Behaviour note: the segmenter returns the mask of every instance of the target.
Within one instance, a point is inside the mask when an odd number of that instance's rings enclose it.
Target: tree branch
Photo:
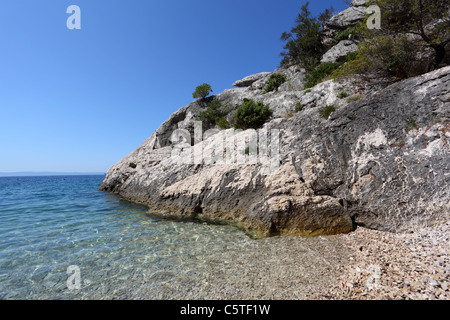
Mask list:
[[[424,14],[424,8],[422,0],[418,0],[420,13],[419,12],[419,16],[416,16],[416,24],[419,30],[420,34],[420,35],[423,39],[425,41],[428,43],[430,43],[432,42],[430,38],[426,35],[423,24]]]

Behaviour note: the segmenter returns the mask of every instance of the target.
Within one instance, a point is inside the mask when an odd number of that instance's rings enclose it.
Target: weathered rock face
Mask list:
[[[336,62],[336,61],[345,59],[348,53],[357,51],[358,50],[358,46],[356,42],[351,40],[343,40],[338,43],[338,44],[334,46],[324,54],[321,60],[322,63],[329,62]]]
[[[369,0],[353,0],[350,7],[332,17],[325,25],[324,29],[322,30],[323,36],[322,41],[324,45],[331,46],[335,45],[335,39],[339,32],[355,25],[364,19],[366,12],[366,4]],[[332,61],[337,61],[335,60],[327,60],[330,58],[326,58],[323,62]],[[333,50],[331,48],[329,55]],[[343,51],[341,47],[339,51]],[[333,53],[333,58],[335,55]]]
[[[351,6],[355,6],[355,7],[359,6],[363,6],[367,4],[366,3],[370,0],[352,0],[351,5]]]
[[[243,79],[236,81],[233,85],[233,86],[238,87],[247,87],[251,85],[255,82],[261,79],[266,78],[272,74],[271,72],[263,72],[261,73],[260,73],[248,76]]]
[[[332,17],[326,24],[327,27],[331,29],[344,29],[348,27],[352,26],[356,24],[364,18],[366,13],[366,9],[365,6],[355,6],[353,5],[348,8]]]
[[[231,110],[227,118],[232,121],[234,110],[247,98],[269,105],[274,112],[271,120],[259,131],[236,132],[232,129],[203,132],[197,121],[206,104],[200,101],[195,101],[175,112],[142,145],[111,168],[100,188],[105,191],[116,192],[126,199],[148,204],[151,213],[171,217],[183,217],[234,223],[256,236],[280,235],[299,235],[308,236],[350,232],[358,225],[389,231],[413,230],[415,226],[450,218],[450,67],[388,86],[382,79],[354,78],[323,82],[308,90],[303,90],[306,71],[297,65],[249,76],[234,83],[236,87],[213,96]],[[361,20],[365,13],[366,0],[353,0],[350,8],[334,16],[327,25],[330,44],[335,44],[334,34]],[[322,58],[322,62],[338,61],[357,49],[354,41],[344,40],[333,46]],[[284,74],[288,80],[275,92],[263,92],[272,73]],[[334,106],[335,110],[327,120],[318,111],[327,106]],[[338,98],[344,90],[349,95],[350,100]],[[298,105],[301,110],[295,114]]]
[[[249,87],[226,90],[214,97],[229,105],[241,104],[245,97],[268,104],[275,111],[273,119],[259,133],[259,142],[269,141],[264,159],[261,144],[256,158],[245,154],[246,142],[252,139],[251,131],[236,133],[231,129],[218,133],[190,147],[190,143],[177,153],[170,139],[175,129],[185,129],[192,137],[200,135],[194,129],[194,122],[203,108],[201,104],[194,102],[176,112],[141,146],[110,169],[100,189],[118,193],[126,199],[146,203],[151,212],[216,221],[228,221],[241,226],[252,234],[263,236],[278,234],[287,235],[310,235],[344,233],[353,230],[355,224],[384,230],[399,231],[411,229],[416,225],[450,218],[450,144],[450,66],[431,73],[384,87],[382,83],[359,83],[359,79],[349,79],[336,82],[330,80],[320,84],[308,91],[288,90],[263,94],[263,85],[255,81]],[[288,75],[288,80],[296,79],[301,83],[303,71],[292,68],[274,70]],[[333,104],[336,109],[327,120],[320,116],[319,108]],[[360,95],[361,99],[351,103],[336,97],[344,89],[351,96]],[[284,117],[293,112],[298,101],[304,108],[292,117]],[[192,152],[191,161],[186,161],[187,155],[179,152]],[[207,161],[215,155],[216,161]]]
[[[328,122],[324,127],[318,123],[300,131],[293,143],[297,149],[295,156],[296,166],[301,168],[312,160],[315,168],[313,178],[309,182],[315,194],[326,194],[343,200],[348,211],[358,225],[379,229],[394,231],[411,229],[417,224],[421,224],[440,219],[448,219],[450,211],[449,199],[450,173],[450,147],[448,143],[450,124],[450,66],[428,74],[392,85],[361,100],[342,107],[332,114]],[[296,117],[297,123],[293,127],[300,127],[305,122],[315,121],[313,117],[300,119]]]

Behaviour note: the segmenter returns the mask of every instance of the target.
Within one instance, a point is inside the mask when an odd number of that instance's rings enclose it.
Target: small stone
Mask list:
[[[430,279],[429,284],[433,287],[438,287],[439,285],[439,284],[436,280],[432,279]]]
[[[421,290],[419,289],[423,286],[422,285],[420,282],[416,281],[414,281],[411,285],[410,287],[413,292],[417,292]]]

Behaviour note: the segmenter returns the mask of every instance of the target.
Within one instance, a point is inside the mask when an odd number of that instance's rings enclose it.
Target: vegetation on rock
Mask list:
[[[321,56],[326,52],[327,48],[322,41],[324,36],[322,32],[326,22],[332,17],[334,11],[333,8],[327,9],[317,17],[313,17],[308,7],[310,2],[306,2],[301,8],[300,13],[295,21],[296,25],[292,28],[290,32],[284,32],[281,36],[281,40],[286,42],[284,49],[288,51],[280,53],[283,58],[281,65],[299,64],[306,68],[307,71],[313,71],[320,62]]]
[[[306,76],[306,80],[305,89],[307,89],[313,87],[319,83],[321,83],[326,77],[331,75],[335,70],[341,66],[341,63],[337,62],[326,62],[321,64],[317,67],[309,74]]]
[[[368,30],[365,26],[365,22],[360,23],[357,29],[359,34],[363,40],[359,47],[358,53],[353,56],[351,61],[346,64],[343,68],[333,75],[338,77],[356,74],[368,74],[379,73],[401,79],[419,75],[436,69],[449,63],[447,48],[450,42],[450,20],[447,0],[379,0],[369,2],[368,4],[376,3],[380,8],[382,13],[381,29]]]
[[[354,102],[359,100],[363,98],[363,96],[361,95],[354,95],[356,96],[349,97],[347,100],[348,103]]]
[[[244,99],[243,105],[239,106],[234,116],[234,127],[237,129],[258,129],[272,116],[273,112],[268,105],[265,105],[261,102],[256,102],[251,99]]]
[[[350,38],[355,39],[359,38],[359,26],[357,25],[353,26],[351,26],[346,28],[346,29],[341,31],[336,35],[335,40],[338,41],[346,40]]]
[[[204,83],[201,85],[197,86],[195,90],[192,95],[194,99],[200,98],[204,100],[213,90],[211,89],[211,85],[207,84],[208,83]]]
[[[229,124],[225,117],[230,111],[230,108],[224,106],[219,100],[215,99],[209,103],[204,111],[200,113],[200,119],[205,126],[213,126],[217,124],[219,127],[224,128],[229,127]]]
[[[342,91],[338,94],[338,98],[343,99],[347,97],[348,97],[348,95],[347,91],[344,90]]]
[[[231,125],[230,124],[226,118],[225,117],[221,117],[217,122],[217,126],[222,129],[229,129]]]
[[[302,111],[304,107],[305,106],[302,106],[300,102],[298,102],[295,107],[295,111],[296,113]]]
[[[323,118],[328,119],[331,113],[337,110],[335,108],[333,105],[329,105],[320,109],[319,110],[319,111],[320,114]]]
[[[279,86],[281,86],[286,80],[286,76],[282,74],[276,74],[276,73],[271,75],[266,84],[265,93],[267,93],[273,91],[278,91]]]

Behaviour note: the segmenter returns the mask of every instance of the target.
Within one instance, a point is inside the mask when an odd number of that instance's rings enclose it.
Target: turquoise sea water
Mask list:
[[[160,220],[148,216],[146,207],[122,201],[115,195],[97,191],[104,176],[60,176],[56,177],[40,177],[0,178],[0,299],[171,299],[175,293],[173,288],[169,290],[165,283],[177,278],[181,286],[195,283],[203,276],[194,270],[206,254],[210,260],[202,262],[208,264],[221,263],[212,259],[211,252],[221,252],[225,245],[229,248],[238,248],[251,241],[244,233],[230,226],[215,226],[195,223]],[[68,266],[78,266],[81,289],[72,291],[68,287],[68,280],[72,273],[67,273]]]

